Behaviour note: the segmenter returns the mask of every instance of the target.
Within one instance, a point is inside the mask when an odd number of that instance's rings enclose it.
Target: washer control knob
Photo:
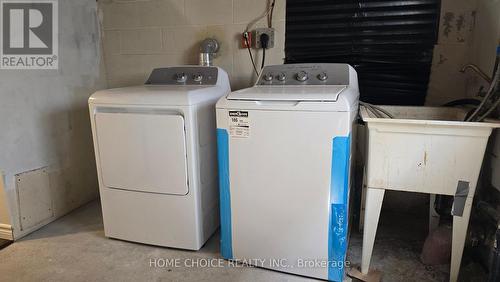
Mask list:
[[[297,73],[296,76],[297,81],[302,82],[308,81],[309,77],[308,73],[304,71],[301,71]]]
[[[317,78],[321,81],[326,81],[328,79],[328,75],[324,72],[323,72],[319,74],[318,74]]]
[[[268,74],[264,74],[263,78],[264,80],[269,82],[273,80],[273,78],[274,78],[272,73],[266,73]]]
[[[285,73],[281,73],[277,75],[278,82],[279,81],[281,81],[282,82],[286,80],[286,75]]]
[[[179,73],[175,75],[175,79],[178,83],[182,83],[186,82],[187,78],[187,77],[185,73]]]
[[[202,82],[203,78],[203,75],[201,74],[194,74],[193,76],[193,80],[196,82]]]

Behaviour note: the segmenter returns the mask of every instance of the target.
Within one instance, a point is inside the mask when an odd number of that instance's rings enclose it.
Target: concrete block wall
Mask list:
[[[139,84],[143,83],[153,68],[176,65],[198,64],[199,42],[208,37],[216,38],[220,44],[220,51],[213,64],[226,70],[230,77],[233,90],[250,86],[255,78],[247,49],[240,48],[240,38],[248,23],[265,12],[268,0],[100,0],[99,4],[101,15],[106,72],[109,87],[119,87]],[[273,20],[273,26],[276,30],[275,47],[266,54],[266,64],[282,64],[284,57],[285,8],[285,0],[277,0]],[[253,51],[258,65],[260,65],[261,51]],[[263,27],[267,26],[267,21],[264,17],[256,26]]]
[[[430,105],[441,105],[447,102],[458,99],[477,96],[479,88],[483,86],[486,90],[489,85],[470,70],[464,73],[459,72],[463,66],[470,63],[477,64],[482,70],[491,75],[494,65],[497,45],[500,39],[500,1],[496,0],[443,0],[441,10],[438,43],[435,47],[432,70],[426,103]]]
[[[440,23],[438,37],[438,41],[435,47],[426,104],[439,106],[453,100],[459,99],[468,96],[467,92],[468,86],[475,78],[466,74],[461,73],[460,70],[465,64],[469,63],[468,59],[472,45],[472,41],[476,20],[478,0],[443,0],[441,6]]]

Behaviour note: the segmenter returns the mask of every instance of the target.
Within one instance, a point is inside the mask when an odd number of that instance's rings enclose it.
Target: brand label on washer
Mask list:
[[[248,111],[229,111],[229,132],[231,137],[247,138],[250,137],[250,122],[249,115]]]

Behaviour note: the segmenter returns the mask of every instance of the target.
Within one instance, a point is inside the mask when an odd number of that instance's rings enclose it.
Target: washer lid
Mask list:
[[[280,87],[274,86],[257,86],[230,93],[226,99],[230,100],[265,101],[321,101],[336,102],[343,91],[347,89],[347,85],[337,85],[333,86],[284,86]]]

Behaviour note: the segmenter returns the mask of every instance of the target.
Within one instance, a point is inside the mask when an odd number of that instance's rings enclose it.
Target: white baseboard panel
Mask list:
[[[12,241],[13,240],[13,236],[12,227],[11,225],[4,224],[0,224],[0,239],[8,240]]]

